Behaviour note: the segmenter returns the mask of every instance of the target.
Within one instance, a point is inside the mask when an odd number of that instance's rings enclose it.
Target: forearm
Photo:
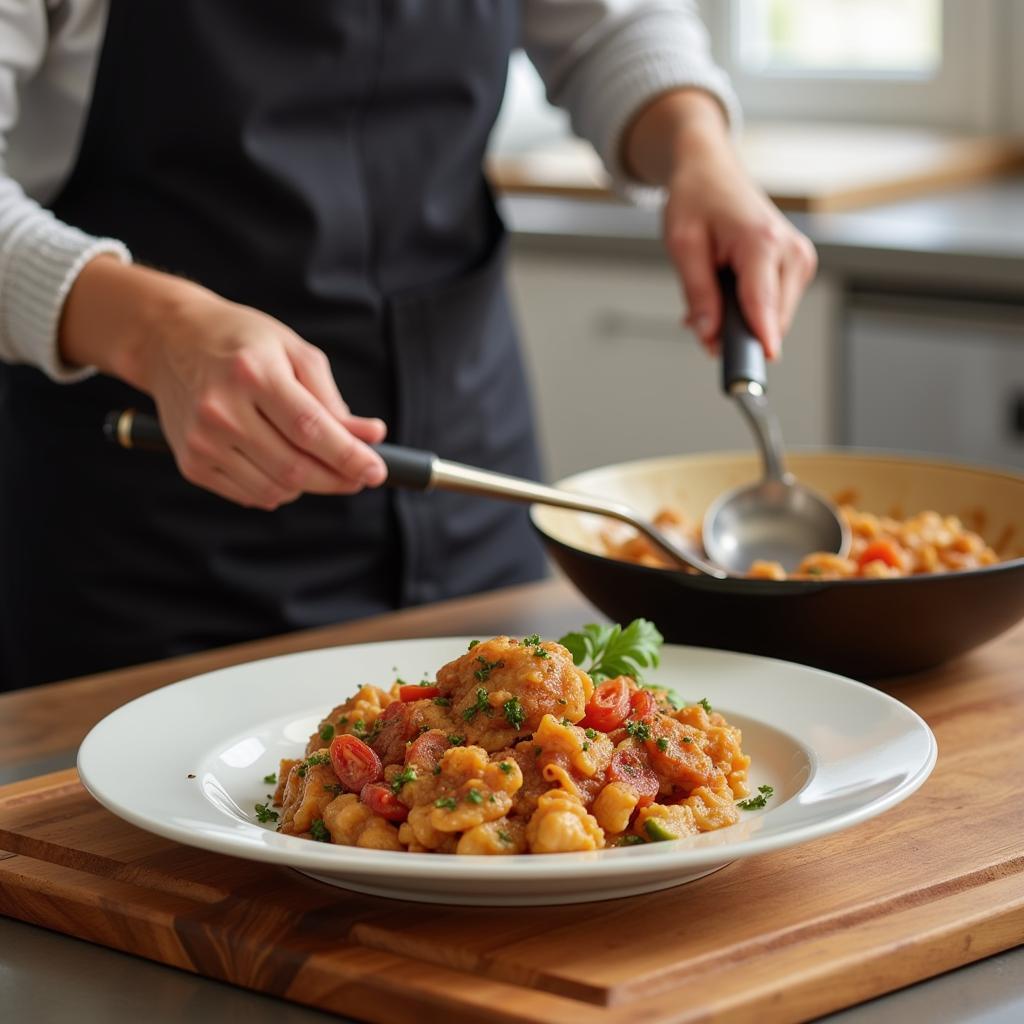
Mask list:
[[[686,88],[664,93],[647,104],[636,114],[623,133],[622,148],[622,162],[628,173],[636,179],[647,184],[666,186],[684,162],[696,159],[736,161],[735,153],[724,111],[718,101],[701,89]]]
[[[63,361],[72,366],[91,366],[147,391],[146,368],[146,345],[153,342],[163,326],[177,318],[185,306],[209,295],[205,289],[181,278],[137,265],[127,265],[109,256],[99,256],[88,263],[79,274],[65,301],[58,328],[58,348]]]

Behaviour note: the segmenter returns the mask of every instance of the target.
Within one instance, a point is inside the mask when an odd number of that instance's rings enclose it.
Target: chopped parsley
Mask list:
[[[550,656],[548,652],[542,647],[539,646],[534,648],[533,652],[533,656],[540,659],[548,659]]]
[[[353,730],[357,733],[365,733],[366,729],[365,722],[361,719],[356,719],[352,725]]]
[[[266,784],[271,785],[277,783],[277,777],[276,773],[269,773],[268,775],[264,776],[263,781]]]
[[[581,747],[582,752],[588,751],[590,747],[590,741],[584,741]]]
[[[420,687],[428,687],[434,685],[429,679],[422,679],[417,685]]]
[[[620,846],[627,846],[644,844],[645,840],[641,836],[634,834],[628,834],[623,836],[617,841],[615,845]]]
[[[689,744],[694,742],[692,737],[688,735],[685,735],[681,738],[681,742]]]
[[[706,697],[701,699],[697,702],[708,714],[712,713],[712,707]]]
[[[330,758],[329,754],[322,752],[318,752],[311,755],[298,765],[297,772],[300,777],[305,777],[309,767],[326,764],[330,762]]]
[[[468,650],[470,651],[482,641],[476,640],[471,640],[468,645]]]
[[[521,730],[526,717],[525,712],[518,698],[512,697],[502,705],[505,717],[511,727],[517,731]]]
[[[565,727],[570,727],[573,723],[566,717],[561,718],[561,724]]]
[[[480,682],[484,682],[489,678],[490,674],[493,669],[503,667],[503,661],[488,661],[484,656],[477,656],[477,662],[481,663],[481,668],[477,669],[474,673],[475,678]]]
[[[319,735],[321,740],[325,742],[330,742],[333,738],[335,733],[335,729],[334,725],[330,723],[326,723],[320,730]]]
[[[513,841],[511,836],[506,830],[499,829],[497,831],[497,835],[500,841],[505,844],[512,844]]]
[[[662,737],[657,740],[657,746],[659,751],[663,752],[667,751],[669,746],[669,742],[667,738]]]
[[[475,704],[467,708],[463,712],[463,718],[467,721],[472,721],[479,712],[484,712],[487,714],[492,714],[493,710],[488,700],[488,691],[481,687],[476,690],[476,699]],[[477,674],[479,679],[479,670]]]
[[[330,834],[322,819],[315,819],[310,828],[310,834],[315,841],[322,842],[330,842]]]
[[[442,797],[435,800],[434,806],[441,809],[454,810],[457,808],[457,801],[454,797],[448,796],[450,797]]]
[[[628,721],[625,725],[625,729],[628,735],[639,741],[644,741],[651,738],[650,728],[644,721]]]
[[[278,820],[279,816],[277,812],[273,810],[266,804],[256,803],[255,810],[257,816],[257,820],[261,823],[265,823]]]
[[[484,800],[483,795],[479,789],[474,787],[469,789],[466,794],[466,800],[471,803],[476,804],[481,804]]]
[[[503,761],[499,763],[499,768],[503,773],[507,774],[511,773],[512,769],[512,764],[507,761]]]
[[[450,734],[446,737],[451,746],[459,746],[465,744],[465,737],[455,734]]]
[[[433,698],[433,703],[438,706],[443,707],[449,707],[451,704],[451,699],[447,697],[439,696]]]
[[[391,782],[391,790],[395,795],[399,794],[402,788],[408,783],[417,779],[417,773],[414,766],[410,765],[402,770]]]
[[[539,634],[535,633],[525,637],[521,642],[522,647],[536,647],[542,642]]]
[[[340,727],[346,725],[348,722],[348,715],[339,718],[337,725]]]
[[[589,727],[585,729],[585,734],[588,739],[592,740],[596,739],[598,734],[596,730]]]
[[[741,810],[753,810],[760,809],[766,806],[767,801],[774,793],[773,787],[769,785],[762,785],[758,787],[758,795],[738,802],[737,805]]]
[[[324,790],[335,795],[340,795],[345,791],[343,786],[339,783],[327,783],[323,785]]]

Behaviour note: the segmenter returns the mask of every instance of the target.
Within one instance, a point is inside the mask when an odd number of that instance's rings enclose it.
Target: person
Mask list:
[[[665,189],[665,239],[687,299],[689,326],[713,349],[720,316],[715,267],[734,267],[744,314],[773,357],[814,268],[814,252],[742,171],[729,136],[740,116],[727,79],[711,60],[706,33],[690,0],[336,0],[291,6],[265,0],[26,0],[0,13],[0,681],[19,687],[525,581],[542,574],[542,555],[520,508],[457,495],[397,493],[380,487],[386,472],[372,446],[384,438],[519,476],[538,475],[529,399],[502,277],[502,227],[481,168],[485,145],[501,101],[510,51],[521,42],[579,133],[594,142],[624,193],[653,186]],[[157,412],[175,460],[127,453],[104,443],[100,428],[107,411],[128,407]]]

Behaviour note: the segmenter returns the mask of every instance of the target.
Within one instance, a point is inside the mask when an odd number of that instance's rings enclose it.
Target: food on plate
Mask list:
[[[681,838],[731,825],[740,817],[737,802],[748,795],[747,778],[750,760],[741,749],[741,733],[704,700],[681,704],[671,690],[644,684],[643,669],[657,667],[662,637],[651,623],[638,619],[626,627],[590,625],[553,643],[535,634],[521,639],[502,635],[477,643],[417,686],[398,679],[386,690],[367,683],[320,720],[301,757],[281,760],[273,806],[257,805],[259,821],[276,821],[278,832],[317,841],[382,850],[487,855],[583,851]]]
[[[977,532],[970,530],[956,516],[943,516],[934,511],[926,511],[904,519],[861,511],[848,504],[840,504],[839,512],[850,528],[851,545],[848,557],[822,552],[808,554],[793,573],[787,574],[781,563],[755,560],[747,573],[750,578],[779,580],[799,579],[889,578],[919,574],[931,574],[976,568],[999,562],[999,557]],[[616,524],[605,529],[601,536],[606,553],[613,558],[651,566],[670,568],[674,566],[650,542],[627,526]],[[653,522],[658,528],[685,546],[700,545],[700,521],[690,521],[677,509],[669,507],[659,511]]]

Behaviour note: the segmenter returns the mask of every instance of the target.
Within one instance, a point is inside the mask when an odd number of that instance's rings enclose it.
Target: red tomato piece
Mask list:
[[[444,753],[451,745],[445,735],[438,730],[430,730],[414,740],[407,750],[405,760],[406,765],[415,764],[426,770],[432,771],[440,761]]]
[[[389,786],[380,782],[372,782],[364,786],[360,792],[360,800],[376,813],[389,821],[398,823],[406,820],[410,809],[404,805],[391,790]]]
[[[626,677],[621,676],[605,682],[596,687],[590,700],[586,706],[584,719],[577,724],[585,728],[594,728],[607,733],[620,726],[625,719],[630,709],[630,691]]]
[[[638,721],[649,717],[657,711],[657,701],[654,695],[648,690],[640,689],[633,693],[630,699],[630,705],[632,710],[632,714]]]
[[[353,792],[360,792],[367,784],[379,781],[383,776],[383,768],[379,757],[366,743],[354,736],[347,734],[335,736],[331,743],[329,750],[333,767],[339,779],[347,789]]]
[[[897,568],[902,568],[903,562],[901,551],[893,541],[882,538],[877,540],[870,542],[858,558],[858,563],[862,567],[872,561],[880,560],[890,567]]]
[[[659,792],[660,784],[657,776],[635,749],[621,748],[614,753],[608,769],[608,781],[621,781],[634,790],[639,797],[638,806],[643,807],[652,803]]]
[[[435,685],[403,685],[399,687],[400,700],[404,702],[409,702],[424,699],[434,698],[440,695],[440,688]]]

